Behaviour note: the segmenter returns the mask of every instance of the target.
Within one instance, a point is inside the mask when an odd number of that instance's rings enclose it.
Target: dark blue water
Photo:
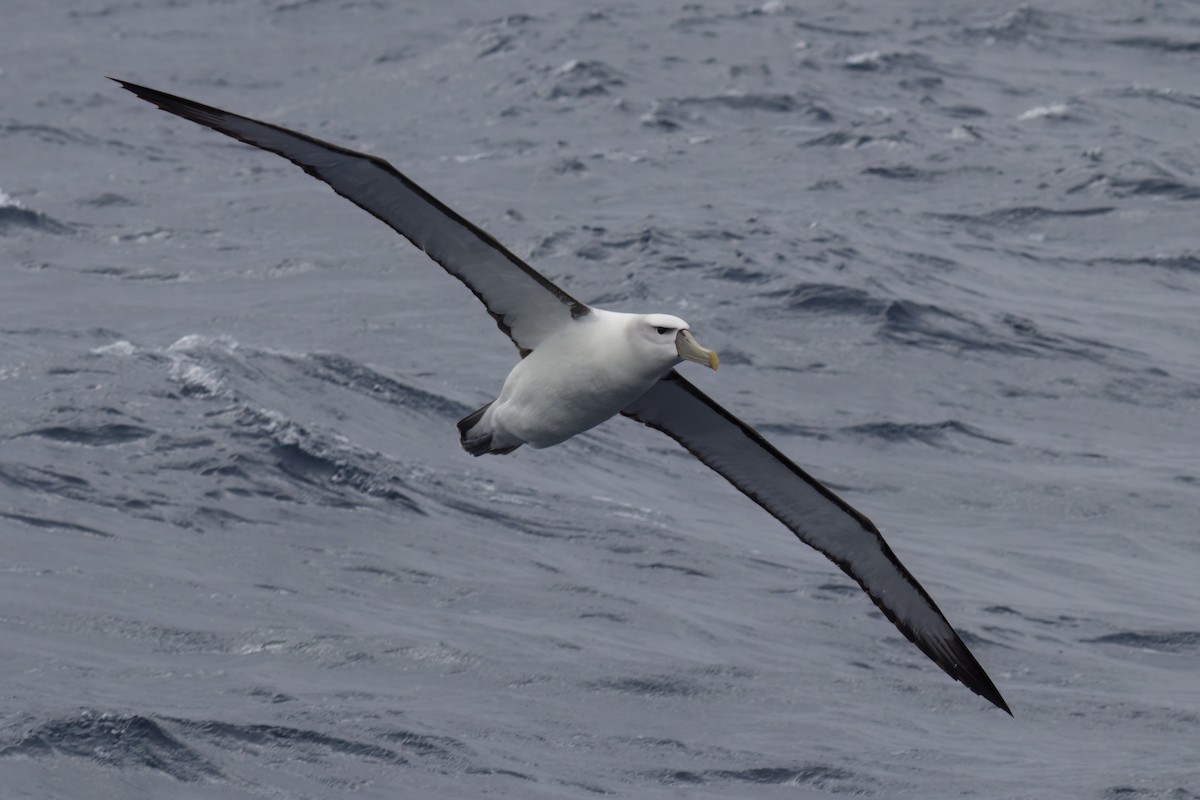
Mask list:
[[[8,3],[0,30],[0,675],[0,784],[4,797],[828,797],[1200,798],[1200,537],[1196,512],[1200,478],[1200,10],[1192,3],[938,3],[596,4],[448,2],[408,9],[370,2],[98,3]],[[689,376],[873,518],[987,667],[1016,714],[1010,719],[941,674],[832,566],[663,436],[620,419],[556,448],[474,460],[459,450],[454,420],[494,396],[517,354],[467,292],[396,235],[284,162],[162,113],[103,80],[110,73],[382,155],[582,299],[618,309],[676,313],[723,356],[720,374]]]

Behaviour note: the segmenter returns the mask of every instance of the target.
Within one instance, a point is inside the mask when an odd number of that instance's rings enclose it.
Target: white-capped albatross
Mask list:
[[[912,642],[948,674],[1007,713],[1011,712],[994,684],[920,584],[899,561],[872,522],[782,454],[754,430],[684,379],[673,367],[688,359],[717,369],[717,354],[698,345],[685,321],[671,315],[618,313],[585,305],[547,279],[482,230],[453,211],[384,160],[302,134],[114,78],[130,92],[164,110],[286,158],[402,235],[467,286],[518,347],[522,360],[511,370],[497,399],[458,422],[462,446],[473,455],[508,453],[524,444],[537,448],[554,445],[619,413],[665,433],[787,526],[798,538],[827,556],[862,587],[888,619]]]

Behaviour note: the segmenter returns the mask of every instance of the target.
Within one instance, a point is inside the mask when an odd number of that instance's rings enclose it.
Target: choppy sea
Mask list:
[[[483,2],[12,0],[0,24],[0,790],[3,798],[825,798],[1200,798],[1200,6],[1183,0],[1068,2]],[[688,376],[871,517],[963,635],[1014,709],[1011,719],[952,681],[899,635],[845,576],[665,437],[620,418],[557,448],[475,460],[459,450],[454,421],[493,396],[518,355],[467,291],[399,237],[287,163],[156,110],[103,79],[109,73],[383,156],[583,300],[618,309],[677,313],[723,358],[720,373]]]

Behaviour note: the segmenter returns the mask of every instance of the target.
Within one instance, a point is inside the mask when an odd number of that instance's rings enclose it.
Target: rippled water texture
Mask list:
[[[485,3],[257,2],[12,2],[0,27],[0,774],[4,797],[330,798],[828,797],[1200,798],[1200,539],[1196,520],[1200,443],[1200,10],[1192,3],[587,3]],[[470,295],[407,243],[287,163],[162,113],[102,79],[110,73],[382,155],[582,299],[612,307],[679,314],[723,357],[719,375],[688,375],[875,520],[986,666],[1016,714],[1010,719],[941,674],[834,567],[660,434],[619,419],[558,448],[476,460],[459,451],[454,421],[494,396],[517,354]]]

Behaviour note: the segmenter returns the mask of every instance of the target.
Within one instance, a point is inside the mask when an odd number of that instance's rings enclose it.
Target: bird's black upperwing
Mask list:
[[[587,313],[587,308],[501,245],[496,239],[449,208],[385,161],[270,124],[265,123],[122,80],[114,79],[132,93],[164,110],[213,129],[241,141],[285,157],[397,231],[470,288],[496,320],[501,329],[511,337],[523,355],[537,347],[548,336],[572,318]]]
[[[855,580],[899,630],[947,673],[1006,712],[1011,712],[994,684],[920,584],[899,561],[872,522],[784,456],[752,428],[732,415],[673,370],[622,413],[668,435],[787,526],[799,538],[825,555]]]

